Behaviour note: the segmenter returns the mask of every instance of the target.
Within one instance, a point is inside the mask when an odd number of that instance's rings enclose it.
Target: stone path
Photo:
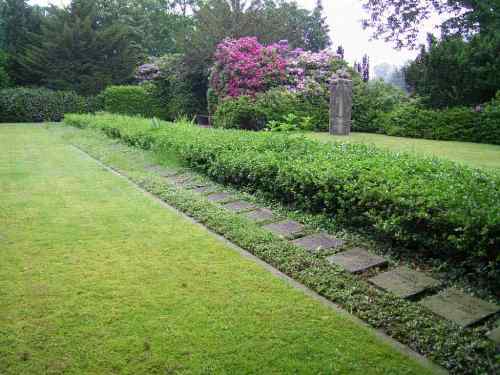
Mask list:
[[[346,243],[342,240],[325,233],[305,235],[305,226],[293,220],[279,220],[269,208],[260,208],[251,203],[238,199],[230,193],[218,191],[216,187],[205,184],[192,184],[191,176],[179,175],[174,171],[156,166],[149,166],[147,170],[157,173],[169,180],[173,185],[186,187],[199,194],[204,194],[209,201],[221,204],[223,208],[243,216],[261,225],[265,229],[281,237],[288,239],[293,244],[314,254],[319,254],[323,251],[340,249],[342,251],[326,258],[328,263],[341,267],[348,272],[354,274],[361,274],[368,271],[379,270],[388,266],[388,261],[383,257],[373,254],[362,248],[345,249]],[[422,272],[403,267],[398,267],[385,271],[379,272],[368,280],[375,286],[400,298],[415,298],[425,292],[429,295],[418,302],[439,316],[452,321],[463,327],[477,324],[500,311],[500,306],[485,301],[465,294],[457,290],[450,288],[436,294],[435,290],[440,287],[441,283]],[[488,337],[500,346],[500,326],[489,333]]]

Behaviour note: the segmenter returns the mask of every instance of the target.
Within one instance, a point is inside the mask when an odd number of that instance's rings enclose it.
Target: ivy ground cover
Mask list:
[[[97,374],[132,374],[317,373],[426,374],[430,372],[376,338],[366,329],[322,305],[239,255],[206,231],[163,207],[124,180],[114,175],[42,127],[25,125],[0,127],[0,183],[2,194],[0,211],[0,374],[92,373]]]

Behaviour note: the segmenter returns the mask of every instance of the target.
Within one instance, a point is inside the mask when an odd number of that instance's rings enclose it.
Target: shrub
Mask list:
[[[0,89],[2,89],[6,88],[10,86],[10,80],[9,76],[7,72],[7,55],[4,51],[0,50]]]
[[[246,96],[242,96],[235,98],[227,98],[222,101],[215,112],[213,119],[213,123],[215,127],[242,129],[262,130],[270,123],[283,122],[290,114],[296,117],[298,127],[304,130],[325,130],[328,128],[329,116],[329,109],[328,104],[324,102],[324,96],[314,97],[308,97],[303,94],[295,93],[280,88],[276,88],[263,93],[259,93],[254,97]],[[301,125],[305,120],[309,124],[305,127]]]
[[[163,119],[172,120],[185,116],[190,117],[194,117],[194,115],[206,113],[207,103],[206,93],[207,93],[206,73],[194,71],[185,63],[185,57],[181,54],[169,54],[159,58],[155,58],[149,63],[140,66],[137,71],[136,78],[143,83],[146,82],[150,84],[150,92],[158,104],[156,116]]]
[[[95,107],[92,103],[93,98],[86,98],[78,95],[71,91],[54,91],[42,88],[35,89],[21,88],[8,89],[0,90],[0,122],[30,122],[59,121],[63,118],[65,113],[84,113],[92,111]]]
[[[282,201],[310,211],[327,213],[339,220],[370,229],[393,240],[438,256],[465,259],[476,262],[500,262],[500,179],[498,175],[435,159],[421,158],[408,154],[394,153],[359,144],[324,144],[295,136],[285,136],[272,133],[255,133],[214,129],[210,130],[180,125],[164,127],[159,130],[152,129],[150,121],[105,115],[97,116],[75,116],[69,119],[68,123],[99,128],[111,135],[136,145],[143,143],[154,147],[158,153],[176,151],[192,166],[218,180],[262,191]]]
[[[247,96],[241,96],[237,98],[223,100],[219,105],[212,119],[212,123],[214,127],[225,128],[229,129],[262,130],[266,124],[266,117],[262,110],[256,105],[254,100]]]
[[[421,106],[418,101],[414,101],[398,105],[393,111],[380,115],[376,122],[381,131],[386,135],[441,140],[448,140],[500,144],[500,95],[489,103],[480,111],[465,107],[457,107],[439,110],[426,109]]]
[[[381,80],[369,81],[367,84],[359,80],[354,82],[353,93],[353,123],[352,130],[358,132],[380,132],[379,125],[377,121],[378,117],[384,113],[390,112],[397,105],[406,101],[406,95],[402,90],[391,84],[386,83]]]
[[[135,116],[149,117],[153,117],[157,115],[160,106],[158,102],[155,98],[152,92],[152,88],[148,85],[143,85],[139,86],[111,86],[105,89],[101,95],[104,103],[104,107],[105,111],[113,113]]]

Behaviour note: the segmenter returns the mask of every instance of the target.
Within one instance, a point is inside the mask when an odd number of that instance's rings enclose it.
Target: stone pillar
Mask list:
[[[332,78],[330,95],[330,134],[335,135],[349,135],[351,130],[352,120],[352,90],[353,84],[350,75],[345,71],[339,70]]]

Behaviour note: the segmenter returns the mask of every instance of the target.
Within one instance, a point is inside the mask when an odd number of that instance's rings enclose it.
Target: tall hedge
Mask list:
[[[449,162],[417,157],[409,154],[394,153],[363,145],[338,143],[331,145],[308,140],[301,137],[218,129],[208,130],[184,125],[153,127],[150,120],[103,115],[97,116],[76,115],[67,118],[68,123],[82,127],[89,126],[102,129],[111,136],[118,137],[131,144],[146,148],[153,148],[160,153],[169,153],[174,150],[191,165],[218,180],[265,192],[286,203],[290,203],[311,211],[331,214],[338,220],[366,228],[425,253],[480,262],[500,263],[500,176]]]
[[[105,89],[100,95],[103,101],[105,111],[112,113],[134,116],[151,117],[161,117],[161,107],[160,103],[153,94],[151,85],[143,85],[139,86],[135,85],[124,85],[122,86],[111,86]]]
[[[500,144],[500,91],[496,98],[481,108],[475,109],[464,107],[457,107],[439,110],[427,109],[415,102],[401,104],[392,111],[380,115],[376,121],[377,128],[380,133],[396,136],[442,140],[474,142],[479,143]]]
[[[64,117],[65,113],[80,113],[93,112],[97,109],[93,98],[86,98],[78,95],[74,92],[70,91],[54,91],[43,88],[30,89],[32,88],[13,88],[9,89],[0,90],[0,122],[30,122],[59,121]]]

